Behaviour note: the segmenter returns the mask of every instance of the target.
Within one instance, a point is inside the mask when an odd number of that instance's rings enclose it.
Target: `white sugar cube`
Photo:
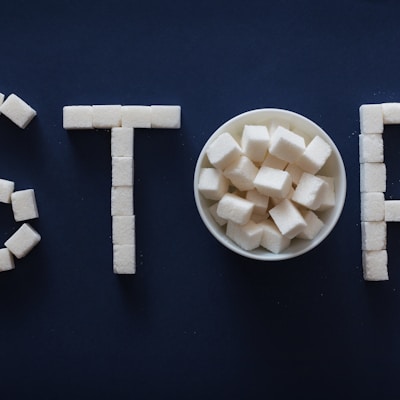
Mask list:
[[[324,211],[334,206],[336,202],[335,195],[334,178],[332,177],[317,175],[317,177],[325,181],[326,185],[323,190],[321,197],[321,203],[319,207],[318,206],[318,211]]]
[[[383,121],[384,124],[400,124],[400,103],[383,103],[382,105]]]
[[[327,183],[322,179],[306,172],[303,173],[297,186],[292,196],[292,200],[299,204],[312,210],[315,210],[319,208],[322,202],[323,198],[324,190],[326,190]]]
[[[115,127],[121,127],[121,109],[122,109],[121,105],[93,105],[93,127],[100,129],[109,129]]]
[[[243,151],[252,161],[257,162],[262,162],[265,158],[269,145],[269,141],[270,139],[267,127],[260,125],[245,125],[242,136],[241,142],[241,146]]]
[[[382,163],[384,160],[384,151],[383,138],[382,134],[360,134],[359,137],[359,162],[362,163],[370,162],[371,163]]]
[[[7,249],[9,248],[1,248],[0,251],[0,272],[8,271],[13,269],[15,268],[14,259],[12,253]]]
[[[259,170],[247,156],[241,156],[230,164],[227,168],[224,169],[224,176],[229,179],[234,186],[239,190],[242,191],[252,190],[255,187],[253,182]]]
[[[223,226],[227,224],[227,220],[223,218],[219,217],[217,213],[218,203],[215,203],[208,208],[208,209],[211,215],[218,225]]]
[[[325,164],[332,152],[331,146],[324,140],[320,136],[315,136],[307,146],[305,150],[301,155],[296,161],[296,164],[305,171],[314,174],[318,172]]]
[[[21,128],[25,129],[32,119],[37,115],[36,111],[23,100],[15,94],[10,94],[6,99],[0,106],[0,113],[7,117],[14,123]]]
[[[262,226],[263,232],[261,243],[260,241],[261,246],[272,252],[276,254],[281,252],[289,246],[291,242],[291,240],[282,234],[279,230],[274,222],[270,219],[260,223],[261,228]]]
[[[381,250],[377,251],[362,251],[363,275],[365,280],[370,281],[384,281],[389,279],[387,266],[388,260],[387,250]]]
[[[364,163],[360,165],[360,192],[386,192],[386,165],[383,163]]]
[[[25,256],[40,242],[41,238],[39,234],[28,224],[24,223],[5,243],[5,245],[13,255],[19,259]]]
[[[302,232],[297,236],[298,238],[303,239],[311,240],[315,238],[321,230],[323,228],[324,224],[320,218],[312,211],[308,210],[303,216],[305,220],[306,224],[306,226]]]
[[[133,198],[133,186],[119,186],[117,187],[112,187],[111,192],[111,216],[130,216],[134,215]]]
[[[245,250],[249,251],[254,249],[260,246],[260,243],[263,232],[262,227],[258,224],[251,220],[244,225],[238,225],[231,221],[228,221],[227,228],[227,236],[231,238],[238,245]]]
[[[387,237],[386,230],[387,229],[386,222],[377,222],[361,222],[361,230],[362,246],[362,250],[366,250],[370,251],[374,250],[381,250],[386,249],[386,241]]]
[[[181,125],[181,107],[177,105],[151,105],[151,128],[172,129],[179,129]]]
[[[385,220],[385,200],[383,192],[365,192],[361,194],[361,221],[381,221]]]
[[[383,119],[383,112],[381,104],[365,104],[360,107],[359,111],[360,117],[360,130],[362,134],[378,134],[383,133],[384,126]]]
[[[385,221],[390,222],[400,222],[400,200],[387,200],[385,201],[384,202],[384,217]]]
[[[5,203],[10,203],[11,201],[11,195],[14,190],[15,184],[13,181],[11,181],[4,179],[0,179],[0,202]]]
[[[116,274],[135,274],[136,270],[136,262],[135,249],[135,245],[123,245],[113,244],[113,272]]]
[[[221,199],[218,204],[217,213],[219,217],[236,223],[240,225],[244,225],[249,221],[254,208],[254,204],[253,203],[234,194],[230,193],[226,193]]]
[[[279,126],[272,136],[270,142],[270,153],[275,156],[290,163],[296,161],[306,148],[304,138],[296,134],[289,130]]]
[[[88,105],[78,105],[74,106],[63,106],[63,128],[67,130],[88,129],[93,129],[93,110],[92,106]]]
[[[135,244],[135,215],[129,216],[112,216],[112,240],[113,244],[124,245],[131,245]]]
[[[203,168],[200,170],[198,188],[200,193],[206,198],[212,200],[220,200],[224,194],[228,192],[229,183],[228,179],[223,175],[221,171],[214,168]]]
[[[262,166],[259,170],[254,180],[254,185],[259,192],[264,195],[272,197],[281,198],[286,197],[289,192],[292,183],[290,174],[288,172],[268,167]]]
[[[288,164],[287,162],[272,155],[273,154],[268,153],[265,159],[262,163],[261,166],[264,166],[282,170],[284,170]]]
[[[39,217],[35,194],[33,189],[28,189],[24,190],[16,191],[11,194],[11,203],[15,221],[23,221],[37,218]]]
[[[152,121],[151,112],[151,106],[135,105],[130,106],[122,106],[121,111],[121,121],[122,127],[135,128],[151,128],[151,119]]]
[[[295,164],[291,163],[293,164],[288,164],[285,169],[290,175],[292,179],[292,183],[297,186],[298,182],[299,182],[302,175],[305,171]]]
[[[133,128],[128,128],[116,127],[111,129],[111,157],[134,157],[134,132]]]
[[[216,138],[209,146],[206,152],[209,160],[212,165],[219,169],[223,170],[230,164],[236,160],[242,155],[242,151],[239,145],[233,137],[227,131]]]
[[[303,231],[306,226],[306,222],[301,214],[292,201],[287,199],[283,199],[278,205],[269,210],[269,214],[275,223],[281,233],[288,238],[291,239],[293,238]]]
[[[256,190],[254,189],[246,192],[246,199],[254,204],[254,208],[253,213],[258,214],[265,215],[267,211],[269,202],[269,197],[263,195]]]
[[[133,186],[133,157],[112,157],[112,186]]]

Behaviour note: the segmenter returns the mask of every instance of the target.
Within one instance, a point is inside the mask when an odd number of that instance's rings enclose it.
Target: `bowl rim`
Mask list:
[[[209,231],[219,242],[232,251],[247,258],[264,261],[279,261],[294,258],[306,253],[317,247],[332,231],[336,225],[342,213],[346,199],[347,187],[346,171],[342,157],[336,145],[328,134],[321,127],[311,120],[304,116],[295,112],[284,109],[276,108],[259,108],[241,113],[228,120],[221,125],[213,132],[205,143],[199,155],[195,166],[193,187],[196,206],[202,220]],[[245,119],[256,114],[272,114],[300,121],[316,130],[330,145],[337,161],[338,175],[340,178],[340,187],[335,189],[336,203],[332,210],[333,216],[329,222],[329,226],[320,234],[315,238],[309,241],[309,245],[303,247],[296,251],[291,252],[273,253],[266,249],[261,253],[252,250],[248,251],[243,249],[224,234],[217,231],[210,221],[211,217],[207,215],[201,201],[201,195],[197,188],[199,176],[207,149],[210,144],[218,136],[225,131],[229,131],[227,127],[235,123],[239,120]]]

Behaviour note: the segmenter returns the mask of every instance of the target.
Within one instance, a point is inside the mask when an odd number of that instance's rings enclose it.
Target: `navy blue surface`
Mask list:
[[[43,240],[13,271],[0,275],[0,395],[5,399],[133,398],[138,399],[275,399],[400,398],[400,360],[400,224],[388,224],[389,283],[365,283],[362,278],[360,243],[358,159],[358,109],[361,104],[400,101],[400,2],[387,0],[202,2],[178,1],[12,1],[0,5],[0,92],[18,94],[37,110],[38,115],[24,132],[0,115],[0,177],[15,180],[17,189],[35,188],[41,218],[33,223]],[[270,264],[243,258],[222,247],[205,229],[194,205],[192,182],[196,159],[208,137],[219,125],[239,113],[262,107],[284,108],[307,116],[329,133],[343,155],[348,177],[348,194],[342,217],[332,234],[315,250],[297,259]],[[62,106],[77,104],[181,104],[183,127],[179,130],[135,130],[135,202],[137,237],[137,276],[121,277],[112,274],[110,199],[111,171],[109,131],[66,133],[62,128]],[[394,198],[400,198],[398,166],[399,140],[391,137],[392,146],[385,150],[390,171],[388,183]],[[0,237],[4,242],[17,227],[8,205],[0,204]],[[390,129],[400,135],[398,126]]]

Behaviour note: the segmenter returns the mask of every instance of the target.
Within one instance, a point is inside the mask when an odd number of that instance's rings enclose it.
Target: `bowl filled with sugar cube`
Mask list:
[[[212,235],[227,248],[245,257],[267,261],[283,260],[299,256],[313,249],[325,239],[334,228],[342,212],[346,195],[346,174],[344,164],[338,149],[328,134],[316,124],[302,115],[283,109],[266,108],[249,111],[232,118],[217,129],[204,145],[196,164],[194,176],[194,198],[201,218]]]

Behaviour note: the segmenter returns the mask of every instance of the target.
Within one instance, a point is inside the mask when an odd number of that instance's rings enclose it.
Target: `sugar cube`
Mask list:
[[[371,163],[380,163],[384,162],[384,151],[383,138],[382,134],[360,134],[359,137],[359,162],[362,163],[370,162]]]
[[[112,186],[133,186],[133,157],[112,157]]]
[[[334,178],[332,177],[325,176],[319,175],[315,175],[319,178],[325,181],[326,185],[323,190],[321,196],[321,201],[320,205],[317,210],[320,211],[324,211],[334,206],[336,201],[335,197],[335,193]]]
[[[236,223],[240,225],[244,225],[249,221],[254,208],[254,204],[253,203],[234,194],[230,193],[226,193],[221,199],[218,204],[217,213],[219,217]]]
[[[267,127],[260,125],[245,125],[242,135],[241,142],[241,146],[244,152],[252,161],[257,162],[262,162],[265,158],[269,145],[269,141],[270,139]]]
[[[370,281],[384,281],[389,279],[387,265],[388,259],[387,250],[380,250],[376,251],[362,251],[363,275],[365,280]]]
[[[33,189],[28,189],[24,190],[16,191],[11,194],[11,203],[15,221],[23,221],[37,218],[39,217],[35,194]]]
[[[367,251],[376,250],[381,250],[386,249],[386,240],[387,236],[386,231],[386,223],[379,221],[377,222],[374,221],[370,222],[361,222],[361,230],[362,246],[362,250],[369,250]]]
[[[10,94],[6,99],[0,106],[0,113],[4,115],[8,118],[14,123],[21,128],[25,129],[32,119],[37,115],[36,111],[23,100],[15,94]]]
[[[119,186],[117,187],[112,187],[111,192],[111,216],[129,216],[134,215],[133,198],[133,186]]]
[[[12,253],[7,249],[9,248],[1,248],[0,251],[0,272],[8,271],[13,269],[15,268],[14,259]]]
[[[113,244],[124,245],[131,245],[135,244],[135,215],[129,216],[112,216],[112,240]]]
[[[181,125],[181,107],[177,105],[151,105],[151,128],[172,129],[179,129]]]
[[[279,158],[274,156],[270,153],[268,153],[264,161],[262,162],[261,166],[265,166],[277,169],[284,170],[288,164],[287,162]]]
[[[297,186],[298,182],[299,182],[302,175],[305,171],[295,164],[291,163],[293,164],[288,164],[285,169],[290,175],[292,179],[292,183]]]
[[[131,105],[129,106],[122,106],[121,113],[121,121],[122,127],[135,128],[151,128],[151,119],[152,121],[151,112],[151,106],[135,105]]]
[[[218,203],[213,203],[215,204],[211,205],[208,209],[211,215],[218,225],[223,226],[227,224],[227,220],[218,216],[217,211]]]
[[[327,185],[327,183],[322,179],[306,172],[303,173],[297,186],[292,196],[292,200],[297,203],[312,210],[316,210],[321,205],[324,191]]]
[[[111,157],[134,157],[134,132],[133,128],[116,127],[111,129]]]
[[[400,124],[400,103],[383,103],[382,105],[383,121],[384,124]]]
[[[383,117],[383,112],[381,104],[362,104],[359,109],[360,119],[360,129],[362,134],[378,134],[383,133],[384,128]]]
[[[11,181],[4,179],[0,179],[0,202],[5,203],[10,203],[11,201],[11,195],[14,190],[15,184],[13,181]]]
[[[231,182],[238,190],[243,191],[251,190],[255,187],[253,182],[259,170],[247,156],[241,156],[231,163],[224,171],[224,176],[228,178]]]
[[[387,222],[400,222],[400,200],[388,200],[384,201],[384,220]]]
[[[239,145],[229,132],[224,132],[213,141],[209,146],[206,152],[209,160],[212,165],[217,168],[223,170],[230,164],[239,158],[242,153],[242,151]]]
[[[269,197],[263,195],[259,192],[257,190],[253,189],[246,192],[246,199],[254,204],[254,208],[253,213],[258,214],[265,215],[267,212],[269,201]]]
[[[229,183],[228,179],[223,175],[221,171],[214,168],[202,168],[200,171],[199,178],[198,189],[203,196],[208,199],[213,200],[220,200],[224,194],[228,192]]]
[[[312,174],[316,173],[323,167],[330,156],[332,152],[331,146],[324,140],[320,136],[315,136],[307,146],[304,151],[296,161],[296,164],[303,170]]]
[[[260,193],[264,195],[273,197],[282,198],[286,197],[289,192],[292,183],[290,174],[288,172],[264,166],[259,169],[259,170],[254,180],[254,186]]]
[[[74,106],[63,106],[63,128],[67,130],[86,129],[93,129],[93,110],[92,106],[88,105],[78,105]]]
[[[283,199],[279,204],[269,210],[269,213],[279,230],[283,235],[290,239],[294,238],[296,236],[303,231],[306,226],[306,222],[301,214],[292,201],[287,199]]]
[[[291,241],[288,237],[282,235],[282,234],[279,230],[274,222],[270,219],[260,223],[263,230],[263,234],[260,242],[261,246],[272,252],[276,254],[281,252],[285,249],[290,245]]]
[[[383,163],[361,163],[360,166],[360,192],[386,192],[386,165]]]
[[[115,274],[135,274],[136,268],[135,245],[123,245],[113,244],[113,270]]]
[[[244,225],[239,225],[231,221],[228,221],[227,228],[227,236],[229,237],[242,248],[247,251],[253,250],[261,245],[260,243],[263,232],[262,227],[258,224],[251,220],[250,220]]]
[[[19,259],[25,256],[40,242],[41,238],[39,234],[28,224],[24,223],[5,243],[5,245],[13,255]]]
[[[121,127],[121,109],[122,109],[121,105],[93,105],[93,127],[100,129],[109,129],[115,127]]]
[[[271,154],[277,157],[290,163],[295,162],[304,151],[305,149],[305,143],[304,138],[296,134],[291,131],[280,126],[276,130],[272,136],[270,142],[270,146],[269,150]]]
[[[315,238],[321,230],[323,228],[324,224],[320,218],[312,211],[308,210],[303,216],[306,223],[306,227],[304,229],[297,237],[301,239],[304,239],[311,240]]]
[[[385,204],[384,193],[380,192],[362,192],[361,195],[361,221],[381,221],[385,220]]]

